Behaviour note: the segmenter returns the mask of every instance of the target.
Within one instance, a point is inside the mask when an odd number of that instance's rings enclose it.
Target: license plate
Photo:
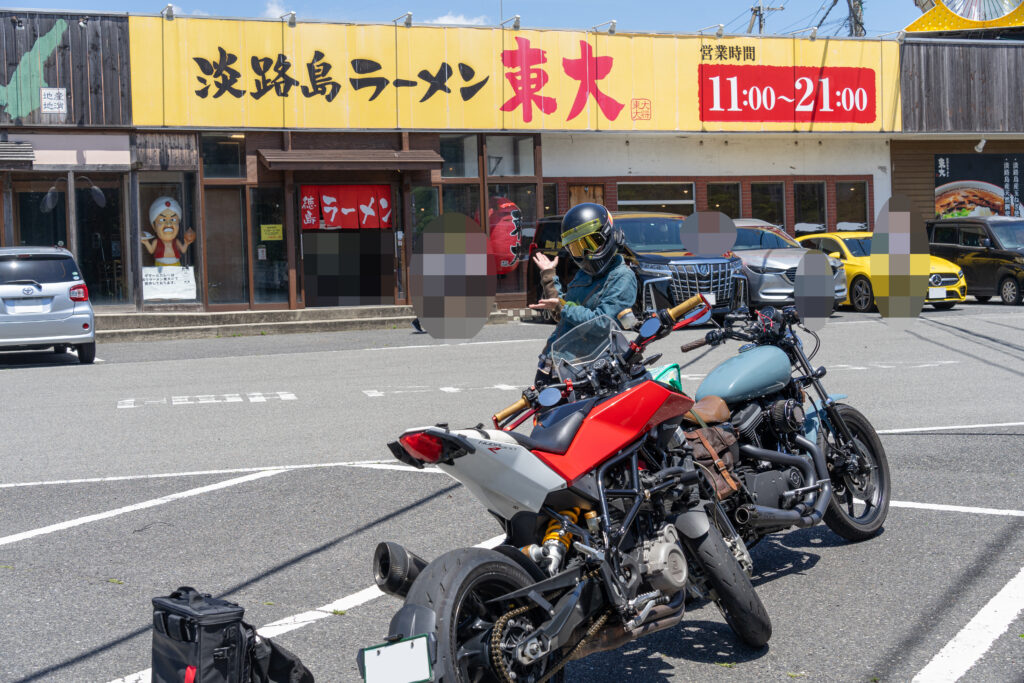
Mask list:
[[[714,293],[701,293],[702,295],[707,301],[709,305],[714,306],[716,303],[716,297]]]
[[[947,292],[946,288],[938,287],[929,287],[928,294],[928,299],[943,299],[947,298]]]
[[[5,300],[5,304],[8,311],[12,313],[38,313],[46,311],[45,305],[39,300]]]
[[[392,643],[363,649],[364,671],[364,682],[369,683],[420,683],[433,680],[428,645],[427,635],[422,635]]]

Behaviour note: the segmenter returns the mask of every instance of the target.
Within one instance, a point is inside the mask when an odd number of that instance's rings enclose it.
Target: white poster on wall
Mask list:
[[[197,293],[193,267],[173,266],[157,266],[153,267],[142,267],[144,300],[193,300],[197,299]]]

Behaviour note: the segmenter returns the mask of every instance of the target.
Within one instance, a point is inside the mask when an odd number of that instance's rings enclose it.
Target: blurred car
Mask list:
[[[850,305],[859,312],[869,312],[874,306],[874,288],[871,281],[870,250],[872,233],[865,231],[846,231],[810,235],[797,238],[800,243],[811,248],[820,250],[839,259],[845,264],[849,295],[841,304]],[[941,310],[952,309],[956,304],[965,301],[966,285],[963,273],[955,264],[933,255],[930,262],[927,303]]]
[[[966,292],[982,302],[988,301],[993,295],[999,295],[1005,304],[1016,305],[1021,303],[1024,290],[1024,221],[1019,217],[989,216],[985,217],[966,217],[928,221],[927,226],[931,253],[954,263],[964,272],[966,283]]]
[[[93,363],[96,351],[93,310],[89,300],[87,287],[71,253],[64,249],[55,247],[0,247],[0,350],[32,350],[52,347],[56,353],[63,353],[73,346],[81,363]]]
[[[718,257],[700,257],[687,250],[681,239],[681,228],[685,217],[676,214],[645,212],[612,212],[615,226],[622,230],[626,242],[621,251],[625,261],[636,273],[638,281],[638,297],[635,308],[639,312],[671,307],[700,292],[710,301],[713,314],[725,314],[746,299],[746,283],[740,259],[730,252]],[[556,270],[563,285],[568,284],[578,269],[561,244],[561,215],[542,218],[538,221],[531,252],[540,251],[550,258],[560,257]],[[538,271],[531,258],[528,267],[528,303],[535,303],[541,296]]]
[[[802,258],[809,250],[776,226],[758,219],[736,219],[737,237],[734,250],[741,259],[748,280],[750,305],[756,307],[767,305],[789,305],[795,303],[795,284],[797,269]],[[841,261],[832,257],[829,262],[832,269],[835,305],[847,297],[847,285],[846,274]]]

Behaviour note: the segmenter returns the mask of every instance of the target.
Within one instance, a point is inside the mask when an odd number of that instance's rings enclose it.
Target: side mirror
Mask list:
[[[651,317],[644,321],[640,328],[639,333],[643,338],[648,338],[653,336],[658,333],[662,326],[661,321],[656,317]]]
[[[982,238],[980,242],[982,247],[986,248],[987,249],[991,249],[992,247],[992,243],[990,239],[988,238]]]
[[[836,251],[827,254],[829,258],[833,258],[838,260],[842,260],[842,258],[840,252]]]

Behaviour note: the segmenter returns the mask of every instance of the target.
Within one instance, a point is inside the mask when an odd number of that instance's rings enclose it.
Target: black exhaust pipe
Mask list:
[[[741,445],[741,451],[746,455],[771,462],[798,467],[803,472],[806,486],[811,486],[822,481],[820,493],[816,498],[812,509],[802,503],[791,510],[755,505],[745,505],[738,508],[734,514],[738,523],[752,526],[756,528],[797,526],[808,527],[818,524],[822,519],[831,497],[832,487],[824,457],[817,445],[798,435],[795,439],[796,443],[811,453],[814,464],[813,470],[805,458],[760,448],[749,445]]]
[[[429,563],[395,542],[380,542],[375,550],[373,560],[373,571],[375,583],[381,591],[390,595],[404,599],[417,576]]]

